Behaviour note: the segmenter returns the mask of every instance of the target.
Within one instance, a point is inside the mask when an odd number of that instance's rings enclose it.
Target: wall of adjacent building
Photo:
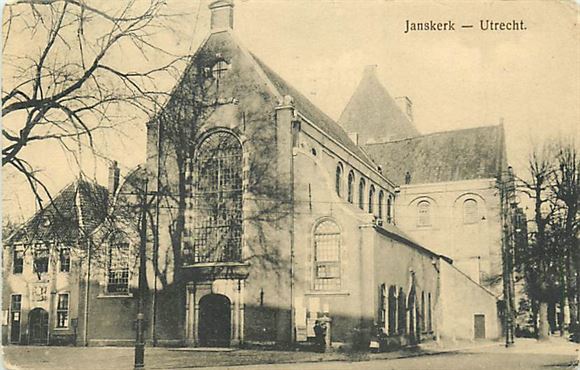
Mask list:
[[[461,339],[470,340],[475,340],[475,315],[485,315],[485,339],[498,339],[501,335],[501,327],[497,307],[497,298],[491,292],[477,284],[453,265],[442,260],[439,266],[440,272],[440,296],[437,310],[438,330],[438,337],[443,340],[457,340]]]
[[[78,330],[75,323],[79,316],[79,309],[78,305],[80,296],[79,287],[80,269],[79,248],[72,247],[70,272],[60,272],[60,263],[57,248],[51,248],[52,255],[49,260],[48,272],[38,274],[33,271],[33,247],[29,245],[4,245],[3,252],[3,269],[2,308],[4,317],[8,319],[2,323],[2,344],[9,344],[11,332],[11,296],[18,293],[22,298],[20,316],[20,344],[29,344],[29,313],[36,308],[41,308],[48,312],[48,339],[50,344],[74,344],[78,336]],[[58,294],[69,293],[68,328],[57,328],[57,317],[56,313]],[[23,269],[22,273],[13,273],[13,251],[16,246],[25,250]]]
[[[397,225],[407,232],[423,245],[437,253],[448,256],[454,260],[454,265],[471,277],[472,279],[485,285],[489,277],[501,277],[501,220],[500,195],[494,179],[484,179],[442,183],[407,185],[403,185],[397,198],[396,209]],[[467,199],[477,200],[478,210],[477,222],[469,224],[464,223],[463,216],[463,202]],[[417,204],[424,200],[430,201],[431,207],[431,226],[418,226],[418,215]],[[497,284],[489,288],[495,291],[501,291],[501,284]]]

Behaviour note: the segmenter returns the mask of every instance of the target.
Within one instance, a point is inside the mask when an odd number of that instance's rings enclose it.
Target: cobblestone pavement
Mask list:
[[[330,370],[351,369],[363,370],[384,369],[450,370],[457,369],[512,369],[516,370],[541,369],[574,369],[578,359],[578,345],[557,338],[547,343],[539,343],[534,340],[518,340],[515,346],[508,348],[497,342],[430,343],[418,349],[375,354],[349,355],[335,352],[322,354],[306,352],[242,350],[218,351],[207,351],[180,349],[146,348],[146,369],[173,369],[212,368],[241,370],[246,369],[326,369]],[[3,361],[5,369],[86,369],[90,370],[131,369],[133,364],[133,349],[113,347],[54,347],[13,346],[3,348]]]

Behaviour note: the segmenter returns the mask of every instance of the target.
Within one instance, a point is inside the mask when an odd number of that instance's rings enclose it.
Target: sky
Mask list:
[[[508,159],[518,173],[524,173],[529,152],[533,146],[558,136],[579,138],[580,110],[580,58],[579,7],[573,1],[463,1],[309,0],[235,0],[234,31],[244,45],[330,116],[337,120],[361,78],[365,65],[376,65],[379,78],[392,96],[409,96],[413,103],[414,122],[421,134],[503,123],[505,128]],[[172,20],[173,32],[165,31],[155,36],[155,41],[178,54],[192,53],[209,32],[208,1],[186,0],[168,0],[169,10],[182,15]],[[99,150],[104,156],[119,161],[123,173],[145,160],[145,121],[120,126],[121,132],[105,134],[98,137]],[[50,145],[28,147],[25,156],[37,166],[54,194],[78,175],[79,165],[68,155]],[[21,222],[35,210],[33,199],[22,178],[3,170],[3,216]],[[81,165],[87,175],[106,185],[108,163],[101,159],[93,159],[85,149]],[[407,22],[453,21],[458,29],[454,32],[404,32]],[[526,31],[481,31],[478,22],[488,19],[499,22],[524,21]],[[154,64],[159,61],[153,56],[145,62],[133,50],[116,50],[116,63]],[[27,39],[11,44],[7,51],[14,54],[33,52],[43,40]],[[175,80],[167,79],[158,83],[165,89],[171,89]],[[460,24],[474,24],[474,29],[460,29]],[[5,81],[10,71],[4,66]]]

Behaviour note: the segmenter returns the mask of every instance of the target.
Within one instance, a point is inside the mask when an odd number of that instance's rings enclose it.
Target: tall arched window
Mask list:
[[[223,131],[218,131],[205,138],[197,147],[193,171],[194,186],[193,191],[194,220],[193,231],[193,254],[192,258],[194,263],[207,262],[224,262],[239,261],[241,257],[242,209],[242,148],[240,142],[233,134]]]
[[[350,171],[348,177],[348,187],[347,192],[348,190],[347,199],[349,203],[353,203],[354,201],[354,183],[355,179],[353,171]]]
[[[340,289],[341,283],[341,255],[340,251],[341,239],[340,231],[337,225],[333,221],[327,220],[318,224],[314,232],[314,283],[313,285],[315,290],[336,290]]]
[[[336,168],[335,189],[337,194],[339,197],[343,195],[341,193],[342,187],[342,183],[343,167],[341,163],[338,163],[337,167]]]
[[[387,221],[388,223],[392,223],[393,221],[393,200],[392,195],[389,195],[387,201]]]
[[[365,182],[364,178],[361,178],[359,182],[359,208],[364,210],[365,191]]]
[[[374,210],[374,201],[375,189],[374,185],[371,185],[369,191],[368,208],[368,212],[372,214],[373,214]]]
[[[431,205],[429,202],[424,200],[424,201],[419,202],[417,206],[418,216],[417,222],[418,226],[430,226],[431,224]]]
[[[397,325],[397,329],[398,334],[405,334],[407,329],[406,325],[407,321],[407,309],[405,299],[406,301],[406,296],[402,287],[400,289],[399,287],[397,312],[398,316]]]
[[[395,335],[397,332],[397,307],[398,303],[397,296],[397,291],[396,286],[389,286],[388,306],[389,304],[388,311],[388,335]]]
[[[469,224],[476,223],[478,220],[478,206],[477,202],[473,199],[468,199],[464,201],[463,208],[463,219],[465,224]]]
[[[384,198],[384,193],[381,189],[379,192],[378,199],[378,217],[379,219],[383,219]]]

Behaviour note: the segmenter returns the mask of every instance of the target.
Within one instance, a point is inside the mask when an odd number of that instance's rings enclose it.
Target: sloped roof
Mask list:
[[[289,95],[294,99],[296,109],[320,128],[324,132],[354,153],[374,168],[376,166],[365,152],[351,140],[346,131],[337,123],[313,104],[310,100],[289,84],[281,77],[257,57],[254,54],[250,53],[266,76],[282,96]]]
[[[95,183],[84,180],[77,180],[64,188],[55,196],[50,204],[39,211],[13,234],[8,238],[7,243],[12,243],[38,241],[73,241],[93,231],[106,217],[108,202],[108,192],[106,188]],[[79,235],[82,229],[84,235]]]
[[[395,100],[391,97],[376,75],[376,66],[367,66],[364,72],[361,81],[341,115],[338,122],[347,132],[356,132],[359,136],[360,143],[365,144],[369,140],[379,141],[394,140],[417,136],[420,134],[406,114],[402,112]]]
[[[399,184],[405,184],[406,173],[409,172],[411,179],[410,184],[425,183],[432,183],[487,178],[494,178],[499,174],[504,154],[503,129],[502,125],[497,125],[434,133],[417,137],[382,143],[368,144],[364,146],[368,154],[381,166],[386,177]]]

